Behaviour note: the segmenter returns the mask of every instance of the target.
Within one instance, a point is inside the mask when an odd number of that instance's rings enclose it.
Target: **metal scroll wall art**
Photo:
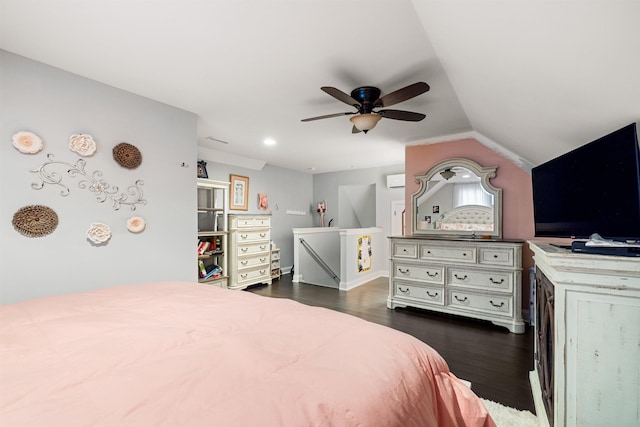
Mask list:
[[[35,182],[31,184],[32,188],[38,190],[43,188],[47,185],[53,185],[61,187],[60,196],[67,196],[71,193],[69,187],[63,183],[63,173],[56,172],[55,168],[61,166],[66,169],[66,174],[72,178],[81,177],[78,183],[78,187],[82,189],[87,189],[91,192],[96,194],[96,199],[100,204],[110,199],[113,210],[119,210],[123,205],[129,206],[132,211],[136,210],[137,205],[145,205],[147,201],[143,197],[142,185],[144,184],[142,180],[138,180],[124,191],[120,192],[119,188],[108,183],[103,177],[103,173],[97,170],[91,173],[86,171],[86,161],[82,158],[77,160],[74,164],[55,160],[54,154],[47,154],[48,160],[35,169],[31,170],[32,173],[36,173],[40,179],[40,182]]]

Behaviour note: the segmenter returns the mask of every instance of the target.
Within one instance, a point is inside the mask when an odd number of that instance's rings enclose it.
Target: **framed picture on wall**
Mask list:
[[[230,174],[230,209],[235,210],[248,210],[248,203],[249,181],[248,177]]]

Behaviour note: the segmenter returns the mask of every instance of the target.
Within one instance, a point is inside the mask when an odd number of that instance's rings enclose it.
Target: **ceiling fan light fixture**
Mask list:
[[[350,120],[357,129],[365,133],[370,130],[373,129],[381,118],[380,114],[372,113],[368,113],[366,114],[362,114],[356,115],[350,118]]]
[[[456,173],[450,169],[446,169],[442,171],[441,170],[440,174],[445,180],[449,180],[450,179],[454,176],[456,175]]]

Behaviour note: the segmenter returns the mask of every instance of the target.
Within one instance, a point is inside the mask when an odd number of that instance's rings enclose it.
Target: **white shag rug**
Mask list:
[[[528,411],[524,411],[509,407],[503,405],[486,399],[480,398],[494,421],[497,427],[539,427],[539,422],[537,416]],[[471,382],[463,379],[459,379],[471,389]]]
[[[497,427],[539,427],[539,422],[536,415],[528,411],[523,411],[502,405],[498,403],[485,399],[481,399],[487,410],[495,422]]]

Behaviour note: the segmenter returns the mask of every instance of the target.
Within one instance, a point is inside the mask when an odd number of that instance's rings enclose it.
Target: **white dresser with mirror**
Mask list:
[[[509,329],[512,333],[524,333],[525,326],[522,316],[522,241],[502,240],[502,190],[492,186],[489,180],[496,176],[496,167],[484,167],[468,159],[452,158],[437,164],[424,174],[415,177],[420,186],[411,201],[411,236],[390,236],[390,263],[388,308],[412,307],[486,320]]]

